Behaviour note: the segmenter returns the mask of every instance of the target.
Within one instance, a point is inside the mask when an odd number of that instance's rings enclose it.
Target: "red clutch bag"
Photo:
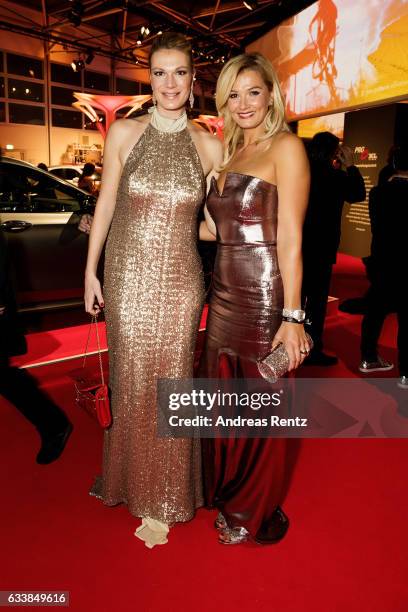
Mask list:
[[[112,418],[110,406],[109,391],[108,387],[105,383],[103,370],[97,319],[97,315],[94,315],[90,324],[83,362],[82,368],[75,376],[75,388],[76,402],[79,407],[84,410],[98,421],[102,428],[106,429],[112,424]],[[100,377],[90,376],[88,372],[85,368],[88,351],[89,342],[92,329],[94,327],[96,335],[98,350]]]

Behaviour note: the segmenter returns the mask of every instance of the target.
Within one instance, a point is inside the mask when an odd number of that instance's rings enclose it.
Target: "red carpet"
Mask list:
[[[339,356],[340,364],[330,376],[342,377],[361,376],[358,370],[360,359],[360,345],[361,315],[351,315],[338,311],[336,318],[331,317],[327,319],[325,330],[325,346]],[[332,279],[331,294],[339,298],[340,304],[344,299],[363,296],[369,285],[365,275],[365,269],[361,260],[344,254],[339,254],[337,263],[334,267],[334,271]],[[392,314],[387,317],[382,332],[379,343],[379,353],[385,358],[395,364],[397,363],[396,339],[397,333],[396,315]],[[391,377],[396,377],[398,374],[396,369],[389,372],[374,375],[382,378]]]
[[[89,325],[80,325],[78,326],[66,327],[49,331],[33,333],[27,335],[27,354],[12,358],[12,365],[25,368],[30,367],[36,367],[54,362],[65,361],[83,355],[85,351],[89,329]],[[106,351],[107,347],[105,323],[99,321],[98,326],[100,341],[100,346],[102,351]],[[92,354],[97,352],[97,341],[94,329],[92,329],[87,353]],[[199,329],[205,330],[208,306],[205,305],[202,314]]]
[[[176,611],[181,612],[216,610],[232,611],[323,612],[405,612],[408,606],[407,565],[408,532],[406,525],[408,498],[406,484],[408,457],[405,440],[290,440],[290,461],[293,468],[284,507],[291,520],[289,532],[281,544],[269,547],[249,546],[223,547],[218,544],[212,524],[215,513],[200,509],[195,520],[170,530],[169,545],[149,550],[132,535],[138,522],[124,507],[108,508],[87,493],[100,464],[103,434],[94,422],[74,406],[72,387],[66,373],[78,364],[73,360],[30,370],[68,414],[75,428],[63,457],[51,466],[38,466],[34,460],[39,442],[31,426],[6,402],[1,402],[3,431],[0,459],[3,466],[0,484],[3,496],[0,512],[1,538],[0,590],[68,590],[71,597],[70,609],[76,612]],[[354,372],[358,343],[359,317],[340,314],[327,328],[327,347],[340,352],[343,363],[336,369],[336,375],[343,376]],[[332,293],[342,298],[361,295],[361,271],[357,269],[352,284],[356,292]],[[384,336],[386,356],[396,356],[391,344],[394,323],[392,319]],[[345,287],[343,275],[352,274],[352,269],[338,265],[333,285]]]

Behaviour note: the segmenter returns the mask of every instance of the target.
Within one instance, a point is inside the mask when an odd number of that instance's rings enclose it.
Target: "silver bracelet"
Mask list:
[[[284,308],[282,311],[282,316],[286,318],[295,319],[297,322],[302,323],[305,319],[305,311],[301,309],[290,309]]]

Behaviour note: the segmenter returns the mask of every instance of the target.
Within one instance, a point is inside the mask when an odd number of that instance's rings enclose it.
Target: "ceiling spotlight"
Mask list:
[[[82,0],[75,0],[72,2],[72,6],[68,14],[68,20],[74,25],[78,27],[81,24],[82,16],[84,12],[84,8],[82,2]]]
[[[79,72],[85,68],[85,63],[82,59],[72,60],[71,66],[74,72]]]
[[[87,58],[86,56],[85,63],[88,65],[90,65],[93,61],[95,58],[95,56],[92,50],[89,50],[87,53]]]
[[[136,43],[138,46],[142,45],[142,42],[139,38],[136,42]]]
[[[255,0],[243,0],[243,4],[247,9],[251,11],[256,9],[257,7],[258,9],[258,2]]]
[[[150,31],[149,27],[142,26],[140,30],[140,32],[143,38],[147,37],[150,33]]]
[[[163,33],[160,29],[157,33],[157,35],[162,35]]]

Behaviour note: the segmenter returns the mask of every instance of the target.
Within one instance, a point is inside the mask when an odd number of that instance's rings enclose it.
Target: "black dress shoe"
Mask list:
[[[255,538],[255,541],[260,544],[273,544],[278,542],[283,539],[287,532],[289,527],[289,520],[287,516],[283,511],[280,506],[277,506],[270,520],[260,528]]]
[[[364,315],[367,310],[367,300],[365,296],[357,298],[350,298],[345,300],[339,304],[338,309],[343,312],[350,314],[360,314]]]
[[[324,367],[337,365],[339,359],[335,356],[328,355],[321,351],[317,352],[312,351],[308,357],[304,360],[303,365],[323,366]]]
[[[49,464],[58,459],[61,455],[72,432],[73,428],[72,424],[69,421],[64,430],[56,434],[44,436],[42,438],[42,443],[41,448],[37,456],[36,460],[38,464]]]

